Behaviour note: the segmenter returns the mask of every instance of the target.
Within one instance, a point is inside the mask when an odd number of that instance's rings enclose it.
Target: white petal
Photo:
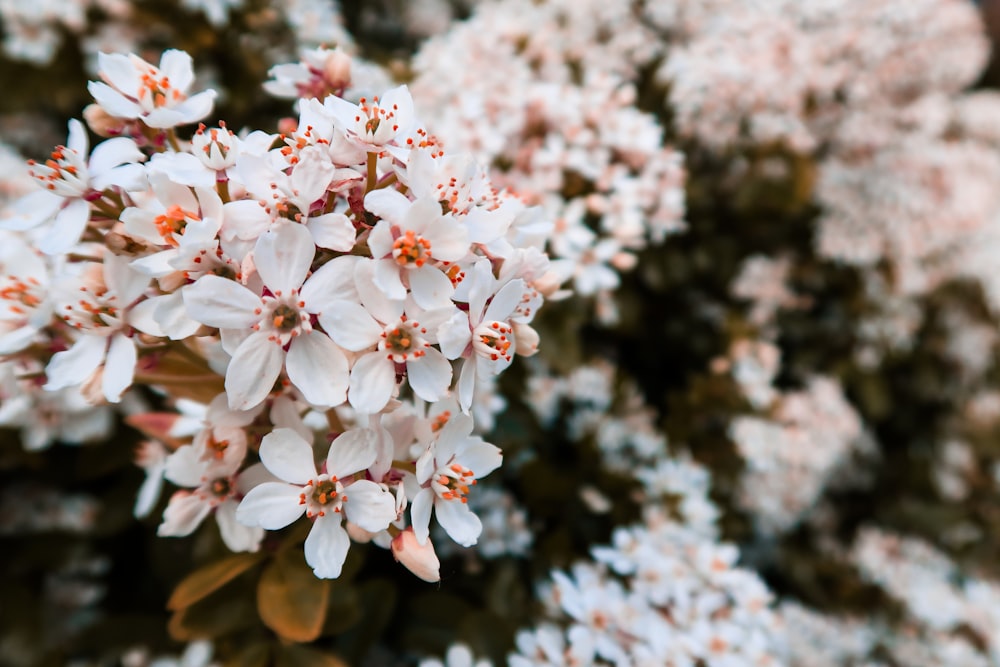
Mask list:
[[[326,335],[320,332],[314,332],[296,338],[292,341],[285,359],[286,372],[290,381],[301,391],[306,401],[314,405],[327,408],[342,404],[345,400],[349,384],[349,373],[347,360],[340,348]]]
[[[162,522],[157,531],[158,536],[170,536],[179,537],[189,535],[200,525],[211,509],[210,505],[197,494],[185,491],[179,491],[174,493],[164,513]]]
[[[350,539],[341,522],[340,514],[335,514],[317,518],[305,542],[305,561],[312,567],[316,577],[326,579],[339,578],[350,544]]]
[[[200,452],[192,445],[183,445],[167,457],[164,473],[164,477],[175,485],[183,487],[197,487],[201,485],[207,467],[201,458]]]
[[[500,321],[508,319],[517,307],[521,300],[524,294],[524,281],[520,279],[516,279],[511,281],[502,287],[495,295],[484,313],[483,320],[488,322],[497,320]]]
[[[359,480],[344,489],[348,499],[344,504],[344,510],[348,520],[365,530],[371,532],[376,532],[386,529],[396,518],[395,499],[392,494],[375,483],[368,480]]]
[[[458,310],[443,324],[438,327],[437,332],[438,343],[443,354],[449,359],[456,359],[464,354],[472,340],[472,334],[468,314]]]
[[[356,236],[356,230],[350,219],[342,213],[331,213],[320,216],[309,218],[306,224],[315,244],[320,247],[349,253],[354,247]]]
[[[305,308],[309,313],[319,314],[323,312],[330,303],[336,300],[358,300],[357,291],[355,284],[355,274],[358,263],[364,259],[356,256],[342,256],[333,259],[321,267],[306,281],[300,293],[301,298],[306,304]]]
[[[503,457],[500,449],[494,445],[475,438],[457,457],[458,462],[472,471],[477,479],[487,475],[501,465]]]
[[[410,513],[412,528],[419,544],[425,544],[429,535],[429,525],[433,504],[434,492],[429,488],[423,489],[414,497],[410,507]]]
[[[458,452],[460,447],[470,435],[473,429],[473,421],[471,417],[465,414],[459,414],[451,417],[439,433],[436,446],[435,457],[439,465],[450,462]]]
[[[47,233],[40,239],[38,246],[45,253],[49,255],[63,254],[78,243],[90,218],[90,204],[82,199],[74,199],[61,209],[55,218],[54,223]]]
[[[476,357],[463,360],[457,388],[460,407],[467,414],[471,406],[474,395],[477,370]]]
[[[262,462],[269,472],[281,479],[294,484],[304,485],[311,481],[316,476],[317,472],[313,456],[313,449],[311,445],[291,429],[285,428],[278,428],[262,438],[259,454]]]
[[[226,373],[225,388],[229,398],[229,407],[234,410],[249,410],[263,401],[272,390],[284,364],[285,352],[280,346],[268,339],[268,335],[263,332],[255,332],[246,338],[237,349],[230,362]]]
[[[107,339],[99,336],[91,336],[83,335],[67,350],[56,353],[50,361],[46,369],[48,381],[43,388],[50,391],[84,383],[99,366],[104,358],[107,347]]]
[[[247,329],[261,318],[255,311],[263,306],[261,298],[235,281],[213,275],[206,275],[183,290],[184,303],[191,318],[206,325],[230,329]]]
[[[364,203],[366,210],[383,219],[395,225],[402,225],[411,204],[410,200],[404,195],[391,187],[370,191],[365,197]],[[437,212],[440,213],[440,205]]]
[[[441,271],[433,266],[425,265],[425,266],[409,271],[411,292],[416,303],[424,309],[429,310],[446,307],[451,304],[451,298],[454,292],[454,286],[449,278]]]
[[[305,512],[305,505],[299,504],[302,487],[276,482],[265,482],[251,489],[242,500],[236,511],[236,520],[246,526],[258,526],[268,530],[276,530],[291,524]]]
[[[330,447],[327,459],[327,470],[330,475],[340,479],[344,479],[355,473],[366,469],[374,463],[377,456],[377,435],[370,429],[351,429],[336,437]]]
[[[455,499],[451,500],[439,499],[435,500],[434,505],[438,522],[453,540],[462,546],[467,547],[475,545],[482,530],[482,525],[478,516],[469,509],[467,505]]]
[[[300,224],[287,222],[275,226],[260,236],[254,249],[254,261],[264,283],[275,294],[288,294],[293,290],[302,286],[315,254],[315,246],[308,230]]]
[[[407,291],[400,278],[400,267],[393,258],[374,260],[373,269],[373,275],[363,284],[359,281],[358,288],[360,293],[364,288],[364,284],[379,288],[382,299],[402,300],[406,298]],[[363,299],[367,305],[367,300]]]
[[[257,552],[264,535],[263,529],[259,527],[248,527],[237,522],[236,517],[237,502],[229,498],[217,507],[215,514],[222,540],[231,551],[238,552]]]
[[[452,377],[452,366],[436,348],[426,348],[423,357],[407,361],[407,379],[415,394],[426,401],[434,403],[446,394],[450,385]]]
[[[135,517],[141,519],[146,517],[152,510],[156,504],[162,491],[163,481],[162,467],[157,467],[147,470],[146,478],[139,489],[133,511]]]
[[[131,119],[139,117],[142,112],[141,107],[128,99],[105,83],[92,81],[88,83],[88,90],[99,106],[103,108],[109,115],[120,118]]]
[[[380,338],[384,328],[375,321],[365,308],[358,304],[350,301],[334,301],[325,308],[319,318],[324,328],[339,345],[350,351],[360,351],[375,345]]]
[[[384,408],[388,402],[395,386],[395,365],[380,352],[372,352],[361,357],[356,363],[351,372],[348,396],[350,403],[357,411],[367,414],[375,414]]]
[[[159,68],[162,74],[168,78],[172,87],[183,93],[187,91],[193,81],[193,59],[187,52],[176,49],[170,49],[163,52],[160,59]]]
[[[111,338],[102,378],[102,390],[105,397],[110,403],[119,403],[122,393],[133,383],[137,358],[137,350],[134,342],[131,338],[121,334],[115,334]]]
[[[372,258],[379,259],[387,258],[393,251],[392,224],[387,220],[380,220],[372,229],[368,237],[368,243]]]

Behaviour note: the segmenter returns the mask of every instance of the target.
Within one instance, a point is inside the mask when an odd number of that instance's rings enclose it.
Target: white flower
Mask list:
[[[43,327],[50,323],[53,308],[48,294],[49,272],[45,260],[16,234],[3,232],[0,238],[0,313],[0,355],[12,354],[23,349],[33,342]]]
[[[436,340],[435,329],[454,309],[423,314],[418,313],[419,321],[414,316],[414,306],[407,307],[406,302],[389,300],[373,283],[373,262],[363,261],[357,264],[356,283],[361,303],[345,300],[334,300],[319,316],[320,321],[338,344],[351,351],[362,352],[371,348],[376,349],[359,356],[352,369],[348,397],[355,410],[369,414],[382,410],[388,402],[396,385],[397,367],[404,366],[409,386],[421,399],[434,402],[446,395],[452,376],[452,367],[439,350],[431,346]]]
[[[332,95],[325,98],[324,106],[333,117],[336,124],[351,142],[370,152],[380,153],[386,151],[399,158],[405,158],[409,148],[404,141],[400,146],[399,138],[406,136],[409,131],[416,123],[412,98],[407,87],[403,85],[389,90],[380,98],[376,96],[370,100],[362,96],[357,106],[339,97]]]
[[[341,263],[330,262],[303,284],[315,254],[315,247],[307,230],[301,225],[289,222],[278,225],[261,236],[255,247],[254,258],[258,272],[267,290],[264,295],[259,295],[234,281],[213,275],[206,275],[184,290],[184,302],[191,318],[207,325],[233,331],[232,357],[226,373],[225,385],[231,409],[250,409],[267,397],[283,369],[308,402],[328,408],[342,403],[346,397],[348,382],[348,365],[344,354],[326,334],[314,330],[310,320],[335,293],[333,289]]]
[[[127,119],[139,119],[150,128],[166,129],[200,120],[211,112],[216,92],[208,89],[189,98],[187,94],[194,77],[191,57],[183,51],[167,50],[163,54],[158,68],[133,55],[99,53],[99,73],[104,82],[89,82],[88,89],[100,106],[111,116]]]
[[[404,299],[408,287],[418,305],[427,310],[448,306],[454,290],[452,279],[445,273],[450,265],[463,259],[470,254],[467,230],[452,216],[443,214],[438,200],[428,195],[412,202],[394,189],[380,189],[370,192],[365,199],[366,209],[382,218],[371,231],[368,242],[373,257],[376,261],[375,283],[392,299]]]
[[[30,173],[44,190],[26,195],[11,206],[14,216],[3,222],[3,228],[19,230],[31,229],[49,222],[53,223],[39,239],[38,247],[47,254],[53,255],[65,252],[78,243],[90,219],[92,195],[113,187],[134,190],[145,186],[144,168],[138,164],[144,157],[133,140],[125,137],[118,137],[100,143],[88,158],[89,143],[86,131],[77,119],[69,121],[69,133],[66,146],[58,146],[44,163],[29,161]]]
[[[264,482],[250,491],[238,507],[236,517],[242,524],[274,530],[287,526],[305,513],[314,523],[305,542],[305,558],[318,578],[335,578],[339,576],[349,547],[349,537],[342,524],[343,516],[367,532],[383,531],[396,517],[394,497],[379,485],[364,479],[353,480],[354,474],[365,469],[374,462],[377,452],[372,432],[367,430],[350,430],[339,436],[330,446],[324,473],[317,473],[311,445],[290,429],[277,429],[263,438],[260,448],[260,456],[265,468],[284,482]]]
[[[411,517],[413,529],[419,543],[426,542],[429,532],[429,523],[432,506],[440,524],[452,539],[466,548],[476,543],[482,530],[481,520],[467,507],[467,495],[478,480],[501,465],[502,457],[500,449],[476,436],[471,436],[473,425],[471,417],[460,414],[449,419],[430,448],[418,459],[416,467],[417,480],[423,487],[412,500]]]

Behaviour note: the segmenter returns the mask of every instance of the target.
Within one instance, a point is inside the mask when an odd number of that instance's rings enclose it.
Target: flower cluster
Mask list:
[[[161,476],[178,487],[165,510],[159,535],[187,536],[212,514],[229,549],[255,552],[267,530],[281,529],[305,514],[313,523],[304,549],[317,577],[338,577],[352,538],[391,546],[399,559],[427,579],[436,578],[428,535],[432,513],[450,537],[465,547],[476,543],[483,525],[466,503],[478,481],[501,464],[501,450],[472,434],[476,389],[512,364],[514,354],[534,354],[539,341],[530,321],[557,283],[544,251],[539,216],[517,198],[495,188],[471,157],[446,154],[419,122],[405,85],[355,103],[334,95],[302,100],[297,124],[281,135],[258,131],[237,136],[222,123],[181,139],[176,128],[200,121],[210,113],[215,91],[192,92],[192,62],[186,53],[168,50],[157,67],[133,55],[101,54],[101,80],[90,84],[96,103],[86,114],[94,131],[111,137],[89,150],[87,130],[71,120],[69,140],[29,170],[41,188],[11,204],[4,234],[1,349],[4,377],[17,385],[3,409],[12,416],[20,402],[48,406],[52,430],[71,417],[78,440],[100,432],[107,411],[87,404],[120,403],[134,384],[159,388],[184,413],[134,413],[130,421],[152,438],[138,461],[150,476],[137,511],[149,511]],[[317,466],[312,445],[322,433],[329,445]],[[40,448],[52,438],[44,432],[28,436],[26,445]]]

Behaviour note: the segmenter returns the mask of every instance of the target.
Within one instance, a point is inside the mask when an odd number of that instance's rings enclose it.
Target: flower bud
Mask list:
[[[539,334],[529,324],[514,322],[512,324],[516,346],[516,354],[523,356],[532,356],[538,351],[539,339]]]
[[[333,90],[342,90],[348,87],[351,81],[351,57],[338,48],[330,52],[327,56],[324,65],[324,74],[327,82]]]
[[[99,136],[104,137],[113,137],[122,135],[125,131],[128,124],[126,120],[109,115],[99,104],[89,104],[83,111],[83,117],[92,131]]]
[[[411,526],[402,531],[392,540],[391,548],[394,558],[422,580],[432,583],[440,580],[440,562],[434,550],[433,543],[428,539],[424,545],[419,544],[412,528]]]

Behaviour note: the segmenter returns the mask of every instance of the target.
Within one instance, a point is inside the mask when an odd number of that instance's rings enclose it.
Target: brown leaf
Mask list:
[[[202,599],[252,567],[262,559],[262,553],[242,553],[233,555],[211,563],[196,570],[184,578],[176,587],[167,603],[167,608],[174,611],[184,608]]]
[[[309,642],[320,636],[326,615],[330,592],[330,581],[316,578],[304,560],[303,553],[297,549],[288,549],[279,553],[274,561],[264,571],[257,587],[257,605],[261,620],[282,638],[296,642]]]

